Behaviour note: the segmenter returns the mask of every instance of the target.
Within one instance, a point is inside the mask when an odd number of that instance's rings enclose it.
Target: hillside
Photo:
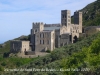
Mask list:
[[[15,55],[17,54],[13,55],[13,57],[8,58],[10,49],[10,42],[12,40],[10,40],[8,41],[7,41],[2,44],[0,44],[0,75],[1,75],[1,74],[4,70],[4,68],[11,68],[18,67],[22,65],[26,64],[36,59],[37,58],[19,58]],[[17,38],[13,39],[16,40],[30,40],[30,35],[26,36],[22,35],[24,36],[21,36]]]
[[[30,62],[29,64],[23,65],[18,68],[28,69],[35,68],[35,70],[38,69],[43,69],[41,68],[46,69],[46,68],[50,69],[53,68],[51,69],[56,69],[59,71],[55,72],[57,71],[48,72],[50,71],[45,72],[44,70],[44,72],[30,71],[13,72],[9,72],[8,74],[8,72],[4,75],[14,75],[16,72],[16,75],[23,75],[21,74],[26,75],[67,75],[65,74],[73,75],[77,75],[75,74],[80,75],[81,73],[81,75],[85,74],[83,75],[92,75],[90,74],[96,75],[94,74],[99,75],[100,73],[100,65],[99,61],[100,63],[99,57],[100,59],[100,53],[99,49],[100,45],[99,46],[100,42],[100,39],[97,38],[100,38],[100,32],[98,33],[97,33],[89,37],[85,38],[81,41],[74,44],[72,44],[59,48],[56,49],[50,54],[43,57],[37,57],[39,58],[35,60]],[[61,68],[90,68],[90,70],[88,71],[77,72],[71,71],[73,72],[68,72],[60,71]],[[96,52],[95,50],[96,47]],[[89,59],[91,60],[88,60]]]
[[[80,10],[78,10],[83,12],[83,26],[96,26],[100,25],[100,0],[98,0],[94,2],[87,5],[87,6]],[[74,22],[73,19],[73,15],[72,18],[72,24]]]
[[[87,5],[86,7],[81,10],[79,10],[83,12],[83,25],[85,26],[89,26],[100,25],[100,0],[98,0],[92,3]]]
[[[0,44],[0,56],[3,56],[4,53],[8,53],[10,50],[10,42],[12,40],[10,40],[8,41],[7,41],[2,44]],[[17,38],[13,39],[14,40],[30,40],[30,35],[26,36],[25,35],[21,36]]]

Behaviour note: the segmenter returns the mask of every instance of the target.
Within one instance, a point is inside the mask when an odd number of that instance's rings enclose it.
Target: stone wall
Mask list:
[[[36,40],[35,38],[35,51],[42,51],[51,50],[52,51],[55,47],[55,32],[53,31],[45,31],[37,33],[35,35]]]
[[[10,42],[10,52],[13,53],[21,52],[21,49],[22,45],[21,41],[15,40],[14,40]]]
[[[71,43],[70,38],[70,34],[63,34],[59,36],[58,39],[58,47],[64,46],[70,43]]]
[[[29,45],[29,41],[23,41],[17,40],[13,40],[12,42],[11,40],[10,47],[10,51],[11,53],[15,53],[27,51],[30,49]]]
[[[55,47],[58,48],[58,40],[60,33],[60,29],[56,29],[55,32]]]
[[[29,43],[31,42],[27,41],[22,41],[22,47],[21,52],[28,51],[29,51],[30,48]]]

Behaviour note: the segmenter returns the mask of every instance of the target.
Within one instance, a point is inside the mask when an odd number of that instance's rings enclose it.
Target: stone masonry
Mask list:
[[[12,41],[11,44],[11,52],[21,52],[28,51],[37,52],[35,53],[40,52],[44,52],[48,50],[52,51],[56,48],[72,43],[76,42],[79,37],[79,34],[82,33],[82,12],[78,11],[74,12],[74,24],[71,24],[71,11],[69,10],[62,10],[61,13],[61,24],[58,25],[61,27],[57,28],[53,29],[54,30],[45,30],[44,27],[45,24],[42,22],[37,22],[32,24],[31,34],[31,38],[30,41]],[[31,47],[31,50],[28,49]],[[26,53],[29,54],[31,53]],[[48,25],[47,23],[46,25]]]

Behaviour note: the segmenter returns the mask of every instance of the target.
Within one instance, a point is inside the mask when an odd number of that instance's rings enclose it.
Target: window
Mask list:
[[[14,43],[13,45],[13,50],[14,48]]]
[[[68,19],[68,22],[70,22],[70,19]]]
[[[66,18],[65,21],[66,23]]]
[[[65,17],[66,19],[66,14]]]
[[[64,15],[62,15],[62,18],[64,18]]]
[[[40,37],[41,39],[41,35],[40,33]]]
[[[40,35],[40,38],[44,38],[44,34],[42,32]]]
[[[44,39],[44,35],[43,33],[43,37]]]
[[[40,43],[41,45],[41,41],[40,39]]]
[[[43,39],[43,43],[44,45],[44,41]]]
[[[34,31],[37,32],[37,29]]]
[[[70,18],[70,16],[67,17]]]

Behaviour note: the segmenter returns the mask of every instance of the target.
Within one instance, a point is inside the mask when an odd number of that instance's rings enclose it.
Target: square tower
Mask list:
[[[66,26],[67,27],[71,25],[71,14],[70,10],[62,10],[61,13],[61,24],[62,26]]]
[[[30,40],[32,51],[36,50],[35,49],[35,43],[36,37],[35,39],[35,34],[43,31],[44,30],[44,26],[43,22],[36,22],[38,23],[33,23],[31,31],[31,40]]]
[[[75,12],[74,13],[74,24],[82,25],[82,12],[77,11]]]
[[[78,11],[74,12],[74,24],[79,25],[79,33],[82,33],[82,13],[83,12]]]
[[[43,22],[36,22],[38,23],[33,23],[33,28],[32,26],[33,33],[40,32],[44,30],[44,26]]]

